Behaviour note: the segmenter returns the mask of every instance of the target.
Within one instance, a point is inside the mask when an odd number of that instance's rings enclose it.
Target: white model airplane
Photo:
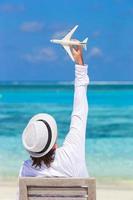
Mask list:
[[[62,45],[67,52],[69,56],[70,56],[73,61],[75,61],[70,48],[71,45],[80,46],[81,46],[86,49],[87,49],[87,44],[88,38],[84,39],[82,42],[78,41],[76,41],[72,39],[71,38],[73,34],[76,30],[78,27],[78,25],[76,25],[64,38],[60,40],[56,39],[49,40],[53,43],[54,43]]]

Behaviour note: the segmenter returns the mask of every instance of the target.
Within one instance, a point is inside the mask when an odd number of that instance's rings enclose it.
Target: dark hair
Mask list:
[[[52,162],[54,161],[55,155],[55,150],[53,147],[47,154],[41,157],[35,158],[37,157],[32,157],[31,155],[32,162],[33,160],[32,166],[39,167],[41,168],[42,163],[43,163],[48,167],[50,167]]]

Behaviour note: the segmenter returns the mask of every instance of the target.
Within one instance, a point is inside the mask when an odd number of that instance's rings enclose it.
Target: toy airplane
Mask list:
[[[73,61],[75,61],[70,48],[71,45],[80,46],[86,49],[87,49],[87,44],[88,38],[84,39],[82,42],[73,40],[74,39],[71,39],[72,36],[78,27],[78,25],[76,25],[64,38],[60,40],[55,39],[49,40],[53,43],[54,43],[62,45],[67,52],[69,56],[70,56]]]

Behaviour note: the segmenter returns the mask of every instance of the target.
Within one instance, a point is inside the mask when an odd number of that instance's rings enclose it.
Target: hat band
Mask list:
[[[38,152],[35,153],[40,153],[38,154],[45,152],[47,150],[51,143],[52,137],[52,133],[51,128],[48,123],[47,121],[41,119],[36,121],[42,121],[46,126],[48,130],[48,140],[46,145],[42,151]]]

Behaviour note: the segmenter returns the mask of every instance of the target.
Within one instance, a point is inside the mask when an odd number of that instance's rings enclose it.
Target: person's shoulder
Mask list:
[[[32,165],[32,161],[29,159],[24,161],[23,160],[22,166],[31,166]]]
[[[30,159],[28,160],[23,161],[23,162],[20,169],[19,175],[20,177],[27,176],[28,171],[30,171],[32,165],[32,161]]]

